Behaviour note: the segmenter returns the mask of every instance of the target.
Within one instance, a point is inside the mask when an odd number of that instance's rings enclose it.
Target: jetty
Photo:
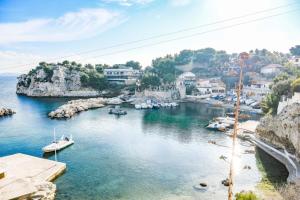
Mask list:
[[[24,199],[40,197],[46,197],[53,200],[55,196],[56,186],[51,182],[64,172],[66,168],[66,164],[64,163],[54,161],[40,158],[24,154],[19,153],[3,157],[0,157],[0,194],[1,200],[15,199]]]

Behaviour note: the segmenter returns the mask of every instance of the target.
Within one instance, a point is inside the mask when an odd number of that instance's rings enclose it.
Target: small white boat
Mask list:
[[[55,135],[55,129],[54,131],[54,141],[50,144],[42,148],[43,152],[46,153],[54,152],[59,151],[73,144],[74,144],[74,141],[71,134],[70,137],[65,137],[64,135],[57,141],[56,142]]]
[[[150,103],[151,104],[147,104],[147,108],[152,109],[153,107],[154,106]]]
[[[143,107],[139,104],[135,104],[135,109],[141,109]]]
[[[142,103],[141,106],[142,109],[147,109],[148,107],[149,106],[145,103]]]

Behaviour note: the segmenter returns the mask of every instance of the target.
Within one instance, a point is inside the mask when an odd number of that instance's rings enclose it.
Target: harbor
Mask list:
[[[111,107],[108,106],[83,112],[68,120],[52,120],[46,115],[70,100],[68,99],[37,99],[14,95],[15,85],[14,78],[11,83],[1,87],[12,88],[0,101],[6,101],[10,107],[17,112],[14,116],[1,120],[0,145],[7,147],[0,150],[0,156],[12,155],[19,152],[36,157],[43,158],[42,148],[50,144],[53,140],[53,131],[55,127],[57,140],[63,135],[68,136],[72,133],[75,144],[57,152],[57,161],[67,164],[67,171],[53,182],[57,188],[56,199],[91,199],[100,195],[105,199],[140,200],[142,195],[144,199],[153,199],[180,198],[187,197],[191,199],[208,198],[212,195],[217,199],[222,199],[227,192],[227,187],[220,182],[228,175],[226,170],[218,170],[222,168],[228,169],[228,164],[219,158],[222,155],[229,157],[230,151],[231,138],[223,133],[208,130],[204,127],[211,119],[223,116],[230,111],[213,108],[206,104],[196,103],[181,103],[173,108],[169,107],[158,109],[146,109],[136,110],[133,105],[128,104],[120,105],[121,110],[127,111],[127,115],[120,117],[108,114]],[[254,190],[261,177],[259,170],[256,165],[256,157],[252,154],[248,154],[238,159],[240,163],[238,168],[240,175],[237,181],[237,192],[243,189]],[[204,181],[207,185],[205,192],[194,190],[194,186]],[[241,153],[249,149],[241,140],[238,145]],[[45,155],[44,159],[55,162],[55,154]],[[243,170],[244,165],[250,165],[252,170]],[[220,146],[208,143],[209,139],[217,142]],[[201,161],[207,161],[204,166]]]

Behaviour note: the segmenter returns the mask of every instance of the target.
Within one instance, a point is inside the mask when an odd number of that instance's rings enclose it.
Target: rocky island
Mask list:
[[[56,63],[58,64],[41,62],[36,68],[31,70],[28,74],[24,74],[18,77],[18,82],[16,88],[16,93],[28,96],[37,97],[93,97],[100,96],[105,88],[105,79],[103,75],[98,71],[92,67],[87,66],[83,67],[75,62],[64,61],[63,63]],[[100,85],[102,87],[97,87]]]
[[[16,113],[16,112],[11,109],[7,108],[0,108],[0,117],[9,116],[10,116]]]

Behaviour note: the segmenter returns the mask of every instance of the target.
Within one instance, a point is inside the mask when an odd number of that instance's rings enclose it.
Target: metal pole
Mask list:
[[[230,166],[229,179],[228,198],[228,200],[232,200],[233,198],[233,188],[234,180],[233,182],[234,176],[234,161],[236,141],[238,127],[238,123],[240,104],[240,95],[242,87],[243,70],[244,64],[245,66],[244,60],[248,58],[248,54],[246,53],[241,53],[240,56],[240,70],[239,83],[237,89],[237,99],[235,111],[235,120],[232,140],[232,154]]]
[[[56,140],[56,136],[55,127],[54,130],[54,135],[55,149],[55,161],[57,161],[57,154],[56,150],[57,146]]]

